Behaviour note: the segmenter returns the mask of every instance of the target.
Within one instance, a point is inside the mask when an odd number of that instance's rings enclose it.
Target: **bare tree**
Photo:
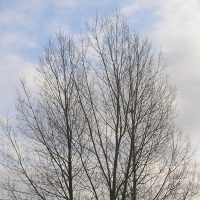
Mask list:
[[[76,90],[73,79],[74,74],[76,70],[76,65],[72,65],[77,62],[77,58],[74,45],[70,37],[65,37],[60,33],[57,38],[58,40],[58,47],[51,42],[45,47],[45,53],[40,59],[40,63],[37,69],[39,75],[36,80],[39,88],[38,97],[32,97],[26,86],[25,80],[21,80],[21,83],[24,96],[17,92],[17,103],[16,107],[18,112],[18,122],[17,133],[12,131],[9,127],[2,123],[3,128],[6,134],[7,139],[14,150],[14,155],[9,152],[2,152],[7,162],[7,166],[17,175],[11,178],[12,182],[19,183],[23,183],[24,190],[20,190],[13,188],[12,193],[17,199],[25,195],[33,196],[33,199],[47,199],[50,197],[60,199],[78,199],[80,195],[77,191],[79,184],[79,179],[82,167],[79,163],[78,142],[81,137],[84,120],[81,119],[82,117],[79,112],[80,108],[76,96]],[[24,141],[19,143],[16,139],[17,134],[21,134],[19,140]],[[4,184],[3,187],[9,190],[11,186]],[[73,179],[76,182],[73,184]],[[21,138],[22,134],[24,138]]]
[[[51,41],[46,48],[44,56],[40,58],[40,63],[37,69],[39,74],[37,81],[39,92],[37,97],[32,98],[30,92],[26,89],[25,82],[21,81],[24,97],[19,92],[17,97],[18,127],[14,130],[4,122],[1,123],[5,133],[3,140],[13,148],[12,152],[1,150],[4,158],[4,165],[10,169],[15,176],[4,182],[1,186],[8,191],[10,196],[20,199],[36,199],[70,199],[123,200],[194,199],[198,193],[199,183],[195,168],[191,164],[191,153],[189,139],[184,136],[173,121],[176,116],[175,109],[176,105],[175,101],[176,91],[175,87],[170,84],[161,53],[154,50],[150,41],[146,38],[141,37],[136,33],[132,33],[124,16],[118,12],[111,17],[96,17],[92,23],[86,23],[87,33],[81,36],[79,46],[75,46],[71,38],[64,36],[60,33],[58,37],[58,45],[54,45]]]
[[[127,21],[120,13],[116,13],[112,18],[98,18],[98,15],[91,24],[86,24],[88,32],[86,37],[88,45],[91,50],[92,56],[85,58],[84,64],[90,71],[85,70],[84,77],[85,85],[84,83],[85,90],[77,89],[79,98],[88,127],[86,152],[83,154],[82,159],[86,154],[87,166],[84,167],[89,181],[86,183],[93,193],[92,199],[108,199],[112,200],[121,199],[130,199],[134,200],[139,199],[191,199],[195,193],[194,175],[189,165],[190,157],[190,144],[183,136],[174,123],[175,113],[175,103],[176,89],[169,82],[168,76],[164,70],[165,66],[161,53],[156,53],[148,39],[140,37],[137,33],[132,33],[129,29]]]

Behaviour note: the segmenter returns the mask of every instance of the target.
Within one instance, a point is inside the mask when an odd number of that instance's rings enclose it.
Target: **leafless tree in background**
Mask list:
[[[92,23],[86,23],[87,33],[81,36],[79,46],[74,44],[71,38],[59,34],[57,47],[51,41],[45,49],[45,54],[40,60],[37,82],[39,89],[38,97],[32,98],[22,80],[22,87],[25,97],[18,93],[17,103],[18,119],[19,123],[16,132],[8,125],[2,122],[2,126],[5,132],[4,143],[13,147],[12,153],[2,149],[2,155],[4,159],[4,165],[10,169],[15,175],[1,185],[13,197],[17,199],[23,198],[30,199],[58,199],[135,200],[154,200],[175,199],[179,200],[194,199],[198,193],[199,183],[195,168],[191,164],[190,142],[177,127],[174,121],[175,115],[175,103],[176,89],[169,82],[169,78],[165,71],[162,54],[155,51],[147,38],[140,37],[137,33],[132,33],[129,29],[128,23],[122,14],[117,13],[110,17],[96,17]],[[10,183],[19,183],[14,185]],[[19,187],[22,183],[23,187]]]

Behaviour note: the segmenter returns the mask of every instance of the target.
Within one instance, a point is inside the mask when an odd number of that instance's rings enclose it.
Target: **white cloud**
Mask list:
[[[14,117],[13,115],[15,111],[15,107],[14,105],[16,94],[16,88],[19,88],[19,78],[21,77],[22,73],[27,77],[29,88],[33,89],[35,88],[33,80],[33,76],[35,73],[34,68],[34,64],[30,62],[25,60],[19,56],[14,54],[1,54],[0,57],[0,95],[0,115],[4,115],[8,112]]]
[[[152,39],[153,45],[164,51],[164,55],[167,61],[168,70],[171,74],[171,81],[177,85],[178,91],[177,101],[179,113],[177,120],[178,124],[193,138],[193,142],[196,146],[200,141],[200,113],[197,111],[200,110],[200,43],[200,28],[199,24],[200,20],[200,1],[194,0],[189,1],[187,0],[164,0],[160,1],[156,0],[138,0],[134,1],[131,1],[122,8],[123,13],[129,16],[130,19],[142,24],[147,22],[149,29],[146,35]],[[146,16],[142,19],[138,13],[143,12]],[[200,156],[200,146],[197,151]],[[152,18],[153,20],[148,22],[148,18]]]
[[[156,14],[159,19],[154,25],[154,30],[150,32],[150,36],[153,40],[153,43],[159,46],[163,47],[173,82],[175,82],[178,88],[178,96],[177,100],[179,112],[179,116],[177,120],[180,125],[191,135],[193,139],[193,143],[197,144],[200,140],[200,113],[197,111],[200,110],[200,55],[200,38],[199,40],[200,32],[200,25],[199,27],[200,15],[199,11],[200,9],[200,2],[195,0],[191,1],[186,1],[182,0],[176,1],[169,0],[167,1],[163,1],[156,13]],[[200,153],[200,148],[198,150]]]
[[[20,32],[7,32],[3,34],[0,34],[1,48],[8,49],[8,48],[15,49],[17,48],[18,49],[23,47],[28,48],[33,48],[37,47],[37,44],[32,40],[22,33]]]
[[[136,14],[134,13],[140,9],[140,7],[138,3],[137,3],[135,4],[134,4],[130,6],[126,6],[122,8],[121,12],[125,14],[126,16],[130,16],[134,14]]]

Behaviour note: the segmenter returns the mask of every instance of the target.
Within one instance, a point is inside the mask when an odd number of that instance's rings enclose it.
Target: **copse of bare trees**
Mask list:
[[[36,79],[38,93],[34,98],[26,86],[25,80],[21,80],[21,90],[17,94],[17,113],[18,125],[14,128],[2,120],[1,125],[4,130],[4,134],[2,138],[2,147],[10,146],[10,150],[2,148],[1,153],[3,160],[4,167],[8,169],[10,174],[9,178],[4,177],[1,186],[3,190],[2,194],[14,199],[59,199],[76,200],[80,199],[113,200],[129,200],[194,199],[199,189],[199,183],[195,168],[191,163],[191,153],[189,140],[183,135],[174,122],[176,105],[175,101],[176,91],[175,87],[170,84],[163,60],[162,54],[154,50],[150,41],[136,33],[131,32],[124,16],[118,12],[111,17],[97,17],[90,23],[86,23],[86,34],[80,35],[80,44],[75,44],[72,38],[61,33],[57,34],[57,43],[49,41],[44,53],[41,57],[37,69],[38,75]]]

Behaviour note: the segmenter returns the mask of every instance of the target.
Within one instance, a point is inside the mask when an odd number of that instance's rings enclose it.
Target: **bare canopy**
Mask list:
[[[195,169],[191,163],[191,153],[189,140],[183,135],[174,122],[176,115],[175,106],[176,89],[169,81],[169,77],[165,70],[165,65],[161,52],[156,52],[148,38],[141,37],[138,33],[130,31],[128,23],[124,16],[117,12],[111,17],[97,17],[90,23],[86,23],[86,33],[81,35],[78,45],[74,43],[72,37],[66,36],[60,32],[55,43],[51,41],[46,45],[44,53],[40,58],[37,69],[38,75],[36,79],[38,93],[33,97],[26,87],[25,81],[21,80],[22,91],[18,91],[16,104],[18,125],[14,128],[2,120],[1,125],[4,131],[1,154],[3,159],[2,163],[10,174],[9,178],[5,177],[1,185],[3,195],[10,198],[21,199],[59,199],[76,200],[80,199],[113,200],[183,200],[194,199],[198,193],[199,185]],[[13,150],[8,151],[7,147]]]

